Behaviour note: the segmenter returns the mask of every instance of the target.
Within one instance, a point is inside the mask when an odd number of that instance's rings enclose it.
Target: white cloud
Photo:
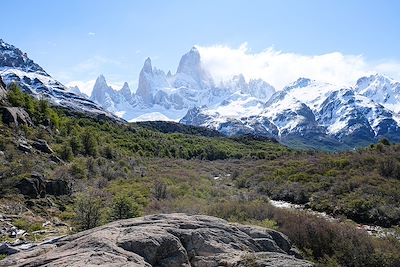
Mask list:
[[[88,32],[88,35],[91,36],[95,36],[97,34],[94,32]]]
[[[282,88],[300,77],[304,77],[340,85],[353,85],[357,79],[363,76],[378,72],[388,75],[396,79],[400,79],[400,63],[396,62],[385,62],[378,64],[369,63],[360,55],[345,55],[339,52],[335,52],[319,55],[304,55],[279,51],[271,47],[261,52],[253,53],[249,50],[246,42],[238,48],[233,48],[223,45],[218,45],[206,47],[202,46],[196,46],[200,51],[202,62],[217,81],[229,79],[232,76],[241,73],[248,79],[253,78],[261,78],[275,86],[278,90]]]
[[[67,87],[71,87],[76,86],[79,88],[81,92],[86,94],[86,95],[90,96],[91,93],[94,85],[95,84],[95,80],[90,80],[88,81],[71,81],[66,84]]]

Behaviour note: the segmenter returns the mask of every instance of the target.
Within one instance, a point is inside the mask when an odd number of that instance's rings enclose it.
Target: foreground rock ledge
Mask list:
[[[192,216],[184,214],[161,214],[132,219],[118,221],[60,239],[51,244],[40,245],[28,251],[21,252],[8,257],[0,262],[0,266],[151,266],[176,267],[183,266],[187,267],[242,266],[313,266],[312,263],[302,260],[296,249],[292,245],[286,236],[279,232],[259,227],[231,224],[224,220],[213,217],[200,215]]]

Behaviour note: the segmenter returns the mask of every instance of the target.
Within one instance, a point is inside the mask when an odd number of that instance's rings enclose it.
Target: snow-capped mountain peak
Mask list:
[[[213,87],[214,83],[212,78],[208,71],[203,68],[201,61],[200,53],[196,47],[192,47],[192,49],[187,53],[183,55],[179,63],[177,70],[175,79],[175,83],[177,87],[186,85],[180,81],[182,80],[186,80],[190,77],[197,85],[197,89],[201,89]]]
[[[400,112],[400,82],[394,80],[386,76],[380,74],[376,74],[368,77],[363,77],[358,80],[355,86],[355,90],[360,94],[364,96],[368,97],[372,99],[376,102],[398,113]]]
[[[114,119],[117,119],[114,115],[104,110],[101,106],[96,104],[88,99],[69,90],[62,84],[49,75],[46,71],[31,59],[24,52],[12,45],[8,44],[2,40],[0,40],[0,75],[6,84],[15,83],[19,84],[22,90],[38,98],[43,97],[47,98],[52,104],[83,112],[92,115],[104,115]]]
[[[111,99],[114,92],[112,88],[108,86],[107,82],[104,76],[101,74],[96,80],[96,81],[91,94],[91,100],[92,100],[100,104],[104,107],[108,109],[112,106],[112,99]]]
[[[153,69],[152,66],[151,58],[149,57],[145,60],[142,70],[142,72],[151,73]]]
[[[12,69],[17,69],[21,71],[38,73],[38,74],[49,77],[49,75],[44,71],[42,67],[41,67],[30,59],[26,53],[24,53],[19,49],[14,46],[4,42],[1,38],[0,41],[0,49],[1,63],[0,67],[3,69],[9,68]]]

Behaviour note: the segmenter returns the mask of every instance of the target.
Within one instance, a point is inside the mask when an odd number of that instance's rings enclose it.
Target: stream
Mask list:
[[[327,220],[333,222],[337,222],[338,219],[324,212],[315,211],[305,207],[305,205],[295,204],[289,202],[277,200],[269,200],[270,204],[275,207],[285,209],[297,210],[301,210],[305,212]],[[392,236],[399,240],[400,240],[400,235],[395,229],[382,227],[381,226],[361,224],[355,223],[357,224],[357,228],[365,230],[369,234],[381,238]]]

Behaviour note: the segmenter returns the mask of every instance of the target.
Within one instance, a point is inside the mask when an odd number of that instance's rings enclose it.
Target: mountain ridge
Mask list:
[[[97,116],[106,116],[114,120],[120,120],[119,118],[102,108],[101,106],[90,100],[81,94],[76,94],[61,83],[52,77],[41,67],[31,59],[24,52],[12,45],[7,43],[0,39],[0,75],[6,85],[10,85],[12,83],[17,83],[23,91],[28,93],[37,98],[46,98],[54,105],[61,106]]]

